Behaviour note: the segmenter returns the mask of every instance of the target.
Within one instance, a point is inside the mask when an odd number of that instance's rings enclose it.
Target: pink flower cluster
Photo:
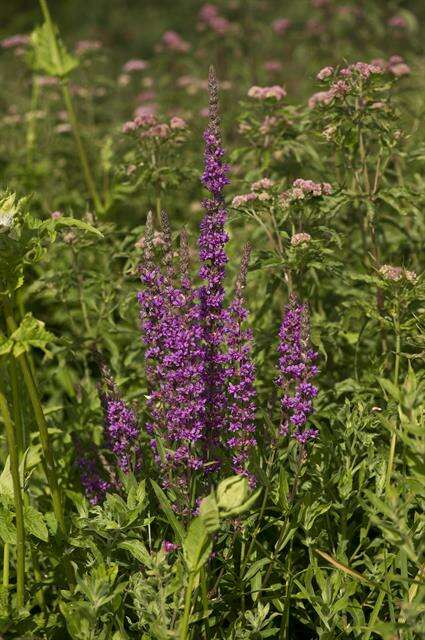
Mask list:
[[[302,244],[308,244],[311,240],[311,235],[307,233],[304,232],[300,232],[293,235],[290,240],[291,246],[298,246]]]
[[[131,133],[142,129],[140,136],[143,137],[166,138],[171,134],[173,130],[181,130],[186,128],[187,124],[185,120],[177,116],[172,117],[168,123],[159,123],[153,114],[146,113],[146,114],[136,116],[133,120],[125,122],[122,128],[122,133]]]
[[[232,28],[232,24],[225,17],[221,16],[217,7],[218,6],[208,3],[206,3],[201,9],[199,13],[199,17],[201,22],[201,26],[210,28],[211,30],[220,35],[223,35],[229,32]]]
[[[18,34],[5,38],[0,41],[0,47],[4,49],[9,49],[28,45],[30,41],[30,36],[26,34]]]
[[[260,87],[255,85],[250,88],[248,92],[248,96],[260,100],[265,100],[271,98],[279,101],[287,95],[286,91],[282,86],[276,85],[265,87]]]
[[[123,67],[123,71],[126,73],[130,73],[140,71],[142,71],[148,68],[149,64],[149,63],[144,60],[140,59],[130,59],[125,63]]]
[[[397,282],[404,279],[412,283],[415,283],[417,279],[417,274],[413,271],[409,271],[403,268],[385,264],[384,263],[379,270],[380,275],[386,280]]]
[[[80,56],[89,53],[97,51],[102,48],[102,42],[98,40],[81,40],[76,43],[75,47],[75,51],[76,55]]]
[[[251,184],[251,192],[244,194],[235,196],[232,201],[232,205],[235,209],[247,203],[257,200],[261,201],[265,201],[269,200],[272,196],[266,191],[274,185],[273,181],[266,177]]]
[[[289,19],[285,18],[278,18],[272,22],[272,27],[274,32],[279,35],[283,35],[291,25],[291,21]]]
[[[387,24],[391,27],[401,29],[406,29],[408,28],[408,24],[404,16],[400,15],[395,15],[389,19]]]
[[[315,181],[298,178],[292,183],[292,188],[282,193],[280,197],[282,205],[288,205],[291,201],[304,199],[309,196],[316,197],[327,195],[331,195],[333,190],[331,185],[328,183],[315,183]]]
[[[172,30],[169,30],[163,33],[162,40],[162,44],[167,50],[182,53],[186,53],[190,48],[190,44],[186,41],[176,32]]]

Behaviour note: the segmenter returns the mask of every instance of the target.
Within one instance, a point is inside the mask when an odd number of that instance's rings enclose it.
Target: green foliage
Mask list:
[[[1,50],[2,96],[0,123],[0,387],[7,400],[17,442],[25,528],[25,607],[16,606],[18,529],[9,454],[0,417],[0,544],[1,548],[0,635],[6,639],[99,640],[256,640],[267,637],[282,640],[416,640],[425,637],[425,415],[424,158],[423,3],[377,0],[270,3],[217,1],[217,13],[229,23],[209,22],[199,14],[200,3],[118,3],[108,0],[50,4],[55,23],[43,12],[43,21],[20,3],[4,3],[0,10],[5,38],[15,31],[32,33],[15,49],[4,43]],[[195,248],[204,194],[200,184],[207,66],[214,62],[221,85],[223,140],[232,170],[226,196],[229,211],[228,278],[234,280],[243,246],[248,239],[254,248],[245,291],[254,338],[257,379],[257,447],[251,463],[255,489],[245,477],[231,476],[215,485],[214,474],[192,487],[193,510],[180,511],[174,490],[160,473],[148,439],[146,398],[151,391],[141,341],[136,297],[147,211],[169,210],[173,236],[185,227]],[[283,306],[293,291],[310,305],[312,343],[319,354],[319,391],[311,424],[321,432],[316,442],[304,448],[279,435],[280,414],[276,388],[278,331]],[[141,454],[127,475],[117,470],[104,442],[98,368],[93,352],[104,356],[122,393],[138,414]],[[74,446],[77,438],[100,466],[109,487],[105,500],[95,506],[83,494]],[[63,530],[52,510],[44,436],[39,434],[41,406],[66,514]],[[249,87],[284,84],[288,95],[280,100],[249,98]],[[339,76],[341,67],[379,59],[385,72]],[[332,186],[326,194],[291,193],[298,178]],[[37,414],[18,363],[25,361],[40,402]],[[154,114],[151,123],[124,134],[123,124],[138,115]],[[189,44],[171,51],[162,36],[172,28]],[[350,88],[338,97],[322,96],[342,77]],[[155,258],[163,259],[164,234],[154,235]],[[129,71],[124,61],[142,57],[147,68]],[[321,67],[333,67],[324,80],[315,79]],[[279,35],[275,20],[291,20]],[[169,453],[159,441],[157,455],[163,460]],[[185,119],[185,126],[171,127],[174,116]],[[102,44],[87,38],[102,33]],[[191,273],[198,269],[191,251]]]

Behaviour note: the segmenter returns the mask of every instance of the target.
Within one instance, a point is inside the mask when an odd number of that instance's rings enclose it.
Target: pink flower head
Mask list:
[[[166,48],[171,51],[179,52],[183,53],[187,52],[190,48],[190,44],[184,40],[178,33],[172,30],[169,30],[164,33],[162,37],[162,41]]]
[[[141,134],[143,138],[144,137],[164,138],[168,136],[170,132],[170,127],[164,123],[160,123],[155,125],[150,128],[145,132]]]
[[[124,123],[122,127],[122,132],[126,134],[134,131],[137,129],[137,125],[135,121],[128,121]]]
[[[307,244],[310,242],[311,238],[310,234],[301,232],[295,234],[291,237],[291,241],[290,241],[292,246],[297,246],[301,244]]]
[[[247,193],[249,194],[238,195],[233,198],[232,202],[232,206],[236,208],[237,208],[246,203],[257,199],[257,194],[255,193]]]
[[[58,219],[62,216],[62,212],[58,211],[53,211],[50,215],[53,220],[57,220]]]
[[[30,41],[30,36],[25,34],[18,34],[5,38],[0,41],[0,47],[4,49],[9,49],[28,45]]]
[[[137,122],[137,117],[146,118],[153,117],[157,110],[157,105],[153,103],[152,104],[148,104],[137,107],[135,111],[136,120]]]
[[[291,25],[291,21],[289,19],[285,18],[278,18],[272,22],[272,27],[274,32],[279,35],[283,35]]]
[[[148,68],[149,64],[145,61],[140,59],[130,59],[125,63],[123,67],[123,71],[126,73],[130,73],[140,71],[142,71]]]
[[[268,60],[263,65],[265,70],[272,73],[277,72],[279,72],[282,68],[283,67],[282,63],[278,60]]]
[[[137,99],[140,102],[144,102],[154,100],[156,97],[156,92],[152,89],[147,89],[138,94]]]
[[[187,125],[186,121],[182,118],[177,116],[175,116],[171,118],[170,123],[170,128],[173,129],[184,129],[188,126]]]
[[[81,40],[76,43],[75,48],[75,53],[80,56],[88,53],[96,51],[102,48],[102,43],[97,40]]]
[[[201,8],[199,14],[199,18],[203,21],[207,23],[212,19],[218,16],[219,14],[218,8],[214,5],[209,3],[205,3]]]
[[[330,65],[326,67],[322,68],[318,73],[316,77],[317,79],[321,81],[329,77],[333,74],[334,69]]]
[[[411,72],[411,68],[405,63],[404,62],[395,64],[389,66],[389,70],[395,77],[399,77],[410,74]]]
[[[266,87],[252,86],[248,92],[248,96],[257,99],[262,100],[270,98],[273,98],[279,101],[287,95],[286,90],[282,87],[278,85],[272,85],[274,86]]]
[[[404,16],[400,15],[395,15],[388,20],[388,25],[394,28],[405,29],[409,26]]]
[[[167,540],[164,540],[163,545],[163,550],[167,553],[169,553],[175,551],[179,548],[179,545]]]
[[[253,191],[257,191],[263,189],[268,189],[272,187],[274,183],[273,182],[273,181],[266,177],[254,182],[251,186],[251,187]]]

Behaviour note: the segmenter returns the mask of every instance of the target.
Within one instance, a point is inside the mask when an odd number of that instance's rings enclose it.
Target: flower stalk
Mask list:
[[[25,596],[25,533],[23,509],[22,490],[19,469],[19,464],[18,451],[14,427],[10,413],[7,399],[4,392],[4,384],[1,380],[0,397],[0,410],[4,423],[10,463],[10,469],[12,478],[14,499],[17,542],[16,549],[16,565],[17,605],[18,609],[24,608]],[[8,551],[4,550],[4,554],[7,567],[7,571],[3,573],[3,582],[8,581],[8,563],[9,559],[8,555]]]

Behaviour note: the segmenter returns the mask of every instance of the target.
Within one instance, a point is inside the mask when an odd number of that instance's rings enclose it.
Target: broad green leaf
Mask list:
[[[150,556],[148,551],[145,546],[140,540],[133,539],[131,540],[126,540],[118,544],[118,547],[127,551],[135,558],[145,566],[149,566],[150,562]]]
[[[58,36],[56,27],[45,22],[41,27],[37,27],[33,32],[31,36],[31,41],[32,47],[28,54],[28,62],[35,70],[44,72],[49,75],[64,78],[79,65],[79,59],[69,54]]]
[[[164,492],[155,481],[151,480],[151,484],[157,497],[166,516],[169,523],[172,527],[176,534],[179,539],[179,543],[183,543],[184,537],[185,536],[183,526],[179,522],[176,517],[173,511],[170,503]]]
[[[44,520],[43,515],[32,506],[25,506],[24,509],[24,517],[25,527],[28,532],[38,538],[46,542],[48,541],[48,530]]]
[[[207,561],[212,550],[212,540],[201,518],[197,516],[191,523],[186,537],[183,543],[183,553],[185,561],[190,572],[198,572]]]
[[[18,328],[11,334],[10,338],[14,344],[13,345],[13,356],[18,357],[23,353],[29,351],[31,347],[35,347],[41,349],[47,353],[47,344],[55,339],[53,334],[46,330],[43,322],[38,320],[30,313],[26,314]]]

